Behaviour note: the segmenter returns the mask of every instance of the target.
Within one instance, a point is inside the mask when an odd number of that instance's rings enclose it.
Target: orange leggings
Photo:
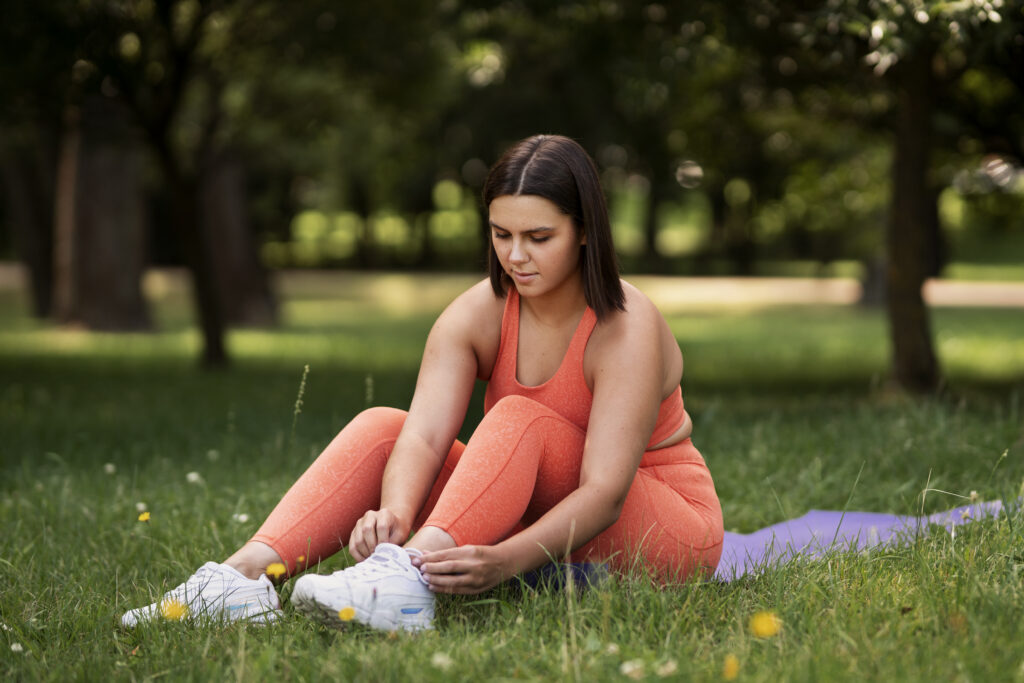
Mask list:
[[[467,444],[455,442],[413,527],[431,525],[446,531],[459,544],[494,544],[537,519],[578,487],[585,435],[579,428],[542,404],[520,396],[504,397],[486,414]],[[620,571],[638,563],[663,580],[682,579],[698,571],[710,573],[718,565],[723,535],[722,515],[714,486],[702,457],[688,439],[677,445],[645,453],[617,522],[571,554],[573,561],[606,562]],[[275,549],[292,574],[337,552],[347,541],[356,522],[366,511],[379,508],[383,471],[407,413],[392,408],[371,408],[359,414],[342,430],[284,496],[253,538]]]

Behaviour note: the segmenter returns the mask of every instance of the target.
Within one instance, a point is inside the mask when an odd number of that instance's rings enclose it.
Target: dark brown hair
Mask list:
[[[599,319],[614,310],[625,310],[624,297],[613,244],[607,207],[596,166],[591,158],[579,144],[567,137],[551,135],[536,135],[520,141],[507,150],[490,170],[484,185],[482,196],[486,208],[499,196],[534,195],[551,201],[563,213],[571,217],[577,230],[587,240],[581,247],[581,272],[586,302]],[[492,243],[489,249],[489,273],[492,287],[498,297],[503,297],[511,281],[500,265]]]

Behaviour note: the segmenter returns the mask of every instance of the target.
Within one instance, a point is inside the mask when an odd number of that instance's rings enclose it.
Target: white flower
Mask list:
[[[627,660],[621,664],[619,669],[621,674],[634,679],[641,679],[644,675],[644,662],[640,659]]]
[[[6,631],[10,631],[12,630],[6,623],[2,622],[0,622],[0,630]]]
[[[673,658],[656,667],[655,673],[660,677],[667,677],[675,674],[678,670],[678,664]]]
[[[450,669],[454,663],[451,657],[442,652],[435,652],[431,659],[431,663],[434,667],[444,671],[446,671]]]
[[[19,642],[15,642],[11,644],[10,648],[12,652],[19,653],[23,652],[23,647]]]
[[[187,482],[194,484],[200,485],[204,483],[201,475],[197,471],[193,471],[186,474],[186,478]]]
[[[217,461],[220,456],[219,451],[215,449],[211,449],[207,451],[207,458],[211,461]]]
[[[112,475],[116,473],[116,467],[113,463],[109,463],[104,464],[103,468],[105,473],[109,475]]]
[[[245,523],[249,521],[249,515],[245,513],[234,513],[232,516],[233,521],[240,523]]]
[[[148,507],[146,503],[142,501],[138,501],[135,505],[136,510],[141,513],[147,511]]]
[[[973,503],[977,502],[979,498],[979,493],[975,490],[971,490],[970,493],[969,498],[971,502],[972,503]]]
[[[605,649],[606,653],[612,655],[618,654],[620,650],[619,646],[615,643],[608,643]]]

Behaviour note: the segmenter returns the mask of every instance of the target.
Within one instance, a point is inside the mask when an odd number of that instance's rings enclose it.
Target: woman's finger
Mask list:
[[[393,528],[391,516],[382,513],[378,513],[375,528],[375,539],[378,544],[382,542],[391,542]]]

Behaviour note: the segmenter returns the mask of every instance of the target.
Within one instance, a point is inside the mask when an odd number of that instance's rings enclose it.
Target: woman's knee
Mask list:
[[[381,429],[392,428],[396,430],[400,430],[408,414],[407,412],[399,409],[383,406],[375,406],[364,410],[357,414],[348,424],[351,425]]]
[[[502,419],[507,419],[520,417],[530,419],[540,416],[555,414],[550,408],[532,399],[522,396],[512,394],[498,400],[487,414]]]

